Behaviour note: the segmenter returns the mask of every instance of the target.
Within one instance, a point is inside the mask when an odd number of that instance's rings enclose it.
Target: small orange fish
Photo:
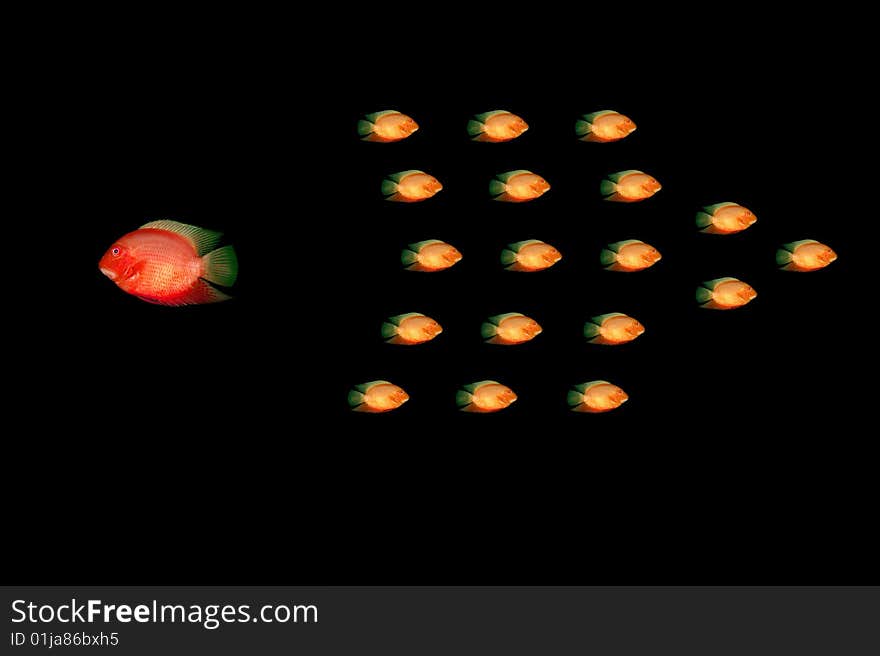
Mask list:
[[[785,244],[776,252],[776,260],[783,270],[790,271],[804,272],[815,271],[825,267],[837,259],[836,253],[829,247],[815,240],[808,239]]]
[[[696,223],[701,232],[709,234],[733,234],[745,230],[757,221],[756,216],[748,209],[738,204],[730,202],[725,202],[704,207],[702,211],[696,214]]]
[[[603,380],[596,380],[586,383],[576,385],[568,392],[567,401],[572,411],[587,413],[600,413],[609,411],[617,408],[627,401],[629,397],[620,387]]]
[[[348,395],[348,403],[355,412],[377,413],[387,412],[398,408],[411,397],[400,387],[385,380],[377,380],[354,386]]]
[[[629,117],[612,110],[605,110],[583,115],[582,119],[576,122],[576,134],[582,141],[603,143],[617,141],[624,138],[636,130],[636,125]]]
[[[539,240],[532,239],[510,244],[502,251],[501,260],[507,270],[528,272],[537,271],[549,268],[562,259],[562,254],[554,247]]]
[[[517,395],[508,387],[495,381],[487,380],[463,386],[456,394],[456,404],[463,412],[484,413],[496,412],[506,408],[517,400]]]
[[[491,317],[481,325],[481,333],[484,339],[490,344],[507,345],[520,344],[529,341],[542,332],[542,327],[534,320],[520,313],[507,313]]]
[[[139,229],[125,235],[111,245],[99,262],[99,269],[122,290],[150,303],[175,306],[212,303],[226,300],[230,297],[212,286],[211,283],[228,287],[234,284],[238,271],[237,257],[232,246],[228,245],[214,250],[223,233],[168,220],[160,220],[145,224]]]
[[[650,267],[660,260],[662,256],[656,248],[639,240],[626,240],[610,244],[600,253],[600,260],[607,270],[629,272],[639,271]]]
[[[443,189],[442,184],[433,176],[419,170],[408,170],[388,175],[381,185],[381,190],[386,200],[398,202],[419,202],[430,198]]]
[[[519,116],[503,110],[497,110],[476,115],[474,120],[469,121],[467,127],[468,133],[474,141],[489,142],[505,142],[516,138],[529,129],[528,124]]]
[[[600,190],[606,201],[623,202],[635,202],[644,200],[651,197],[661,189],[660,183],[654,177],[637,170],[627,170],[609,175],[600,185]]]
[[[458,250],[449,244],[439,240],[431,239],[407,245],[409,246],[402,251],[401,258],[402,263],[406,269],[411,271],[432,272],[449,268],[461,260],[463,256]]]
[[[358,121],[358,135],[365,141],[385,143],[399,141],[412,135],[419,127],[414,119],[396,110],[386,110],[365,115],[365,120]]]
[[[389,344],[414,345],[423,343],[433,339],[442,332],[442,328],[437,321],[420,313],[408,313],[392,317],[386,322],[382,324],[381,333],[383,337]]]
[[[702,283],[696,292],[697,301],[703,308],[725,310],[735,309],[748,303],[757,296],[757,292],[748,284],[732,277],[725,277]]]
[[[527,170],[515,170],[496,175],[489,185],[489,190],[494,200],[510,202],[524,202],[534,200],[550,190],[550,184],[542,177]]]
[[[584,336],[592,343],[606,345],[617,345],[629,342],[634,340],[645,332],[644,326],[637,320],[627,315],[620,313],[611,313],[594,317],[584,325]]]

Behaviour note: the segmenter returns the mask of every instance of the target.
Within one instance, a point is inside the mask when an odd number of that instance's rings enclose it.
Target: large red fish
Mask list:
[[[218,302],[232,298],[208,283],[213,283],[228,287],[234,284],[238,271],[237,257],[231,244],[215,250],[222,233],[168,220],[149,222],[137,230],[123,236],[111,245],[99,262],[100,271],[113,281],[124,291],[150,303],[174,306]]]

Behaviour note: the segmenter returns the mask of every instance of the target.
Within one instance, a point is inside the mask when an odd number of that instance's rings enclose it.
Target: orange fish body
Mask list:
[[[620,313],[612,313],[591,318],[584,326],[584,335],[591,343],[605,345],[617,345],[626,343],[634,340],[645,332],[644,326],[634,318]]]
[[[613,271],[633,272],[642,270],[652,266],[662,258],[660,253],[655,247],[638,240],[627,240],[611,244],[600,253],[600,260],[606,269]]]
[[[523,343],[531,340],[542,332],[542,327],[533,319],[519,313],[508,313],[492,317],[481,327],[481,334],[488,343],[502,345],[514,345]]]
[[[837,259],[836,253],[829,247],[815,240],[803,240],[783,245],[777,252],[776,257],[777,262],[783,270],[802,272],[809,272],[824,268]]]
[[[431,318],[419,313],[409,313],[393,317],[383,324],[381,332],[387,343],[405,345],[414,345],[423,343],[433,339],[442,332],[442,328],[438,322]]]
[[[756,216],[747,208],[735,203],[726,202],[704,207],[702,211],[697,213],[696,222],[701,231],[708,234],[733,234],[745,230],[757,221]]]
[[[410,117],[395,110],[387,110],[366,115],[365,119],[358,122],[358,133],[364,141],[385,143],[399,141],[410,136],[419,129],[418,124]]]
[[[433,176],[418,170],[409,170],[389,175],[382,183],[382,193],[388,201],[412,203],[427,200],[443,189],[442,184]]]
[[[737,308],[747,304],[757,296],[757,292],[747,283],[732,277],[725,277],[705,282],[697,289],[697,300],[703,308],[711,309],[728,310]]]
[[[549,268],[562,259],[562,254],[554,247],[539,240],[527,240],[510,244],[502,251],[501,260],[507,270],[528,272],[537,271]]]
[[[600,190],[605,200],[619,202],[637,202],[649,198],[662,188],[659,182],[654,177],[637,170],[628,170],[609,175],[600,185]]]
[[[426,240],[409,245],[402,251],[401,260],[406,269],[411,271],[430,272],[440,271],[449,268],[461,260],[463,256],[457,249],[449,244],[439,240]]]
[[[463,387],[456,395],[456,402],[461,411],[479,413],[489,413],[503,410],[517,400],[517,395],[508,387],[495,381],[481,381]]]
[[[607,412],[619,407],[629,399],[628,395],[618,386],[602,380],[598,380],[574,386],[568,393],[568,404],[574,412],[597,413]]]
[[[357,385],[349,392],[348,401],[353,411],[369,413],[382,413],[396,409],[410,399],[409,395],[400,387],[387,381],[379,380]]]
[[[150,303],[174,306],[220,302],[231,298],[208,283],[231,286],[237,277],[238,265],[233,246],[227,246],[213,250],[223,234],[173,221],[153,221],[122,237],[111,245],[99,262],[99,269],[122,290]]]
[[[528,129],[528,124],[519,116],[503,110],[498,110],[477,115],[474,120],[469,121],[467,128],[469,134],[474,141],[488,142],[493,143],[509,141],[518,137]]]
[[[610,109],[585,115],[576,124],[576,133],[581,140],[591,142],[604,143],[617,141],[626,137],[636,129],[635,123],[628,117]]]
[[[550,189],[550,185],[543,177],[526,170],[516,170],[496,175],[490,183],[490,193],[495,200],[510,202],[526,202],[538,198]]]

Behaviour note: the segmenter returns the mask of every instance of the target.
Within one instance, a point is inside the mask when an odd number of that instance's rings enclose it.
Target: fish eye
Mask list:
[[[111,254],[114,256],[118,256],[120,253],[120,249],[119,247],[115,247],[111,250]]]

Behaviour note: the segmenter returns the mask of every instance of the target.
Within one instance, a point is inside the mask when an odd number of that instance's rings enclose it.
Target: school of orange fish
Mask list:
[[[238,260],[231,244],[217,248],[222,233],[170,220],[152,221],[116,240],[99,261],[99,270],[122,290],[150,303],[173,306],[213,303],[229,300],[231,296],[216,287],[233,287],[238,273]],[[405,203],[425,202],[444,188],[434,176],[419,170],[407,170],[388,175],[381,183],[381,191],[386,200]],[[542,176],[527,170],[515,170],[497,174],[488,185],[492,199],[503,202],[531,202],[548,192],[552,187]],[[516,139],[529,129],[525,120],[509,111],[497,110],[476,115],[464,126],[471,140],[495,144]],[[553,266],[564,257],[557,248],[537,239],[509,243],[499,256],[506,271],[537,272]],[[629,203],[646,201],[661,189],[659,181],[642,171],[626,170],[608,175],[599,185],[599,192],[607,201]],[[435,339],[444,330],[438,321],[417,312],[390,317],[381,326],[381,336],[390,344],[413,346]],[[490,317],[482,324],[481,335],[488,344],[511,346],[528,342],[543,332],[541,325],[532,318],[513,312]],[[398,111],[388,110],[365,115],[356,128],[363,142],[390,143],[406,139],[420,128],[414,119]],[[453,266],[464,257],[454,246],[434,238],[407,245],[401,255],[402,265],[409,271],[440,272]],[[609,271],[636,272],[654,266],[663,256],[654,246],[632,239],[608,244],[599,255],[600,262]],[[377,380],[353,386],[348,396],[349,405],[357,412],[380,413],[394,410],[410,399],[405,389],[388,381]],[[615,111],[606,110],[584,115],[575,124],[576,137],[584,142],[611,143],[625,138],[637,129],[633,120]],[[816,240],[806,239],[783,244],[775,256],[781,270],[812,273],[825,267],[838,258],[832,249]],[[697,302],[706,309],[729,310],[744,306],[758,295],[748,283],[729,276],[703,282],[696,290]],[[454,401],[465,412],[488,413],[502,410],[518,399],[513,390],[496,381],[488,380],[462,385]],[[584,338],[593,344],[622,345],[644,334],[646,328],[635,318],[617,312],[593,317],[584,325]],[[758,221],[752,211],[736,203],[724,202],[702,208],[695,217],[700,232],[722,235],[738,234]],[[591,413],[609,412],[629,399],[623,389],[606,381],[598,380],[572,386],[566,401],[573,411]]]
[[[388,175],[381,183],[382,195],[389,201],[410,203],[426,201],[444,189],[441,181],[421,170],[408,170]],[[619,407],[629,399],[626,391],[608,381],[596,380],[573,385],[567,395],[568,406],[574,412],[603,413]],[[529,170],[515,170],[497,174],[488,186],[492,199],[504,202],[531,202],[549,191],[552,186],[541,176]],[[464,412],[489,413],[503,410],[517,400],[516,392],[498,381],[486,380],[463,385],[456,394],[455,403]],[[414,346],[434,339],[444,331],[439,321],[416,312],[390,317],[381,325],[381,336],[390,344]],[[662,186],[652,175],[634,169],[610,174],[598,186],[605,201],[628,203],[649,200]],[[348,394],[349,405],[356,412],[383,413],[400,407],[411,398],[403,388],[383,379],[355,385]],[[392,109],[366,115],[356,126],[361,140],[389,144],[409,137],[420,128],[413,118]],[[475,115],[465,127],[471,140],[489,143],[505,142],[520,137],[529,127],[524,119],[510,112],[498,110]],[[537,320],[514,312],[490,317],[482,324],[481,333],[485,343],[510,346],[528,342],[543,332]],[[609,271],[635,272],[650,268],[663,257],[651,244],[632,239],[609,244],[599,254],[600,263]],[[610,143],[623,139],[636,130],[636,124],[628,117],[616,111],[606,110],[584,115],[575,124],[576,137],[585,142]],[[728,235],[744,231],[758,220],[751,210],[731,201],[703,207],[696,215],[696,226],[702,233]],[[748,283],[729,276],[704,282],[696,289],[696,301],[705,309],[730,310],[744,306],[758,295]],[[501,263],[508,271],[537,272],[553,266],[564,257],[555,246],[533,239],[509,244],[501,253]],[[452,267],[464,257],[454,246],[435,238],[407,245],[400,260],[409,271],[438,272]],[[619,312],[592,317],[584,326],[584,338],[593,344],[618,345],[633,341],[646,331],[638,320]],[[784,244],[776,253],[777,264],[785,271],[810,272],[823,268],[838,258],[832,249],[816,240],[806,239]]]

